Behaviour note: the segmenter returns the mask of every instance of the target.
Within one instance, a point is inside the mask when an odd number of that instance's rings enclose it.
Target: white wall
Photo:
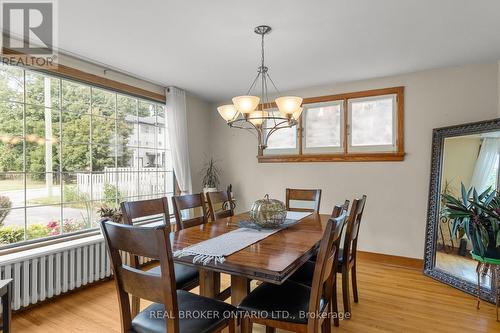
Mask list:
[[[404,162],[349,162],[259,164],[256,159],[257,147],[256,139],[248,132],[228,128],[217,113],[215,104],[210,109],[211,118],[210,135],[211,148],[223,171],[223,186],[232,183],[238,203],[238,211],[249,209],[250,203],[268,193],[272,197],[284,200],[286,187],[307,188],[322,188],[323,192],[321,211],[329,214],[334,204],[343,202],[346,198],[351,199],[365,193],[368,197],[359,244],[360,250],[419,258],[423,258],[430,164],[432,128],[494,118],[498,115],[498,61],[490,64],[473,65],[435,70],[342,84],[310,88],[292,92],[303,97],[308,97],[405,85],[405,148],[407,155]]]
[[[193,192],[200,192],[202,189],[201,170],[206,160],[211,156],[210,151],[210,136],[213,130],[210,128],[211,118],[211,113],[210,113],[212,105],[195,95],[187,93],[186,100],[186,104],[188,128],[188,138],[190,162],[193,188]]]

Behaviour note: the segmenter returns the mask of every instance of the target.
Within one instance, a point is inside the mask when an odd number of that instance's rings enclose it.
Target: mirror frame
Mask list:
[[[500,118],[495,119],[433,129],[430,182],[429,191],[428,207],[424,259],[424,268],[423,273],[432,278],[475,296],[477,297],[477,284],[451,274],[436,267],[436,254],[439,218],[438,213],[440,202],[441,177],[443,160],[444,142],[446,138],[490,132],[495,130],[500,131]],[[481,286],[481,298],[495,304],[495,291]]]

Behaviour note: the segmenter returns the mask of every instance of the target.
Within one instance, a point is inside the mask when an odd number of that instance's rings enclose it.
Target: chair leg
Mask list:
[[[266,333],[275,333],[276,329],[273,327],[266,326]]]
[[[350,307],[349,278],[349,271],[348,267],[347,269],[343,267],[342,270],[342,289],[343,297],[344,315],[348,313],[350,313]]]
[[[335,327],[339,327],[339,317],[338,304],[337,295],[337,291],[336,272],[335,274],[333,286],[331,303],[333,308],[334,318],[334,325]]]
[[[326,317],[323,321],[322,325],[321,330],[322,333],[331,333],[331,321],[327,318]]]
[[[230,319],[228,325],[228,329],[229,333],[235,333],[236,331],[236,319]]]
[[[358,297],[357,282],[356,267],[356,263],[354,263],[351,273],[352,283],[353,294],[354,302],[357,303],[358,303]]]
[[[253,326],[249,318],[241,318],[241,333],[250,333],[252,332],[252,328]]]

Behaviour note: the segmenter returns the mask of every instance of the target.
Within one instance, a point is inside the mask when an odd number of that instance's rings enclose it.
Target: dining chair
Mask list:
[[[121,203],[121,208],[123,216],[122,220],[125,224],[133,226],[133,221],[139,219],[144,220],[155,221],[160,220],[162,225],[165,225],[170,232],[170,217],[167,197],[162,198],[138,201],[126,201]],[[199,274],[198,269],[190,266],[179,264],[174,264],[175,280],[177,289],[190,290],[199,285]],[[132,313],[137,314],[140,308],[140,299],[134,296],[132,298]],[[130,266],[139,269],[139,261],[137,255],[130,255]],[[160,266],[156,266],[148,270],[149,273],[159,275],[161,274]]]
[[[207,192],[207,200],[210,214],[211,218],[214,220],[230,217],[234,215],[234,211],[231,202],[231,200],[227,191],[220,191],[216,192]]]
[[[345,312],[351,313],[349,282],[349,275],[351,275],[353,295],[354,302],[358,304],[357,274],[356,270],[357,264],[357,247],[360,225],[366,201],[367,196],[363,195],[361,199],[354,200],[347,225],[342,250],[339,257],[337,272],[342,275],[342,289],[344,309]]]
[[[175,196],[172,197],[172,201],[176,223],[177,230],[180,230],[191,227],[204,224],[208,222],[208,217],[209,213],[207,212],[206,205],[203,192],[198,194],[194,194]],[[192,212],[199,211],[200,215],[195,217],[191,217],[187,219],[182,218],[182,210],[189,210]]]
[[[352,281],[354,301],[358,303],[358,291],[357,286],[356,263],[357,241],[359,232],[359,228],[366,200],[366,195],[363,195],[362,198],[354,200],[348,218],[347,217],[344,236],[343,247],[339,249],[339,256],[338,263],[336,267],[336,273],[341,274],[342,278],[342,290],[344,310],[345,313],[351,313],[349,285],[349,277]],[[312,283],[312,278],[314,270],[314,262],[310,260],[300,267],[289,279],[294,282],[310,286]],[[343,207],[349,206],[347,200]],[[338,326],[339,322],[335,320],[335,325]],[[344,255],[348,252],[348,256]],[[345,260],[346,257],[350,259]]]
[[[289,211],[310,212],[314,212],[319,213],[320,208],[321,194],[321,189],[294,189],[286,188],[286,209]],[[291,201],[308,202],[312,202],[312,208],[296,207],[291,207]]]
[[[155,227],[141,227],[115,223],[105,219],[101,223],[101,228],[111,262],[119,304],[122,333],[183,333],[218,332],[227,327],[230,333],[235,332],[235,323],[234,316],[227,316],[236,310],[232,305],[213,299],[197,295],[184,290],[178,290],[176,286],[175,273],[168,226],[164,225]],[[161,273],[158,275],[129,266],[122,262],[120,251],[131,254],[152,258],[159,260]],[[154,302],[135,316],[130,312],[129,294]],[[187,316],[186,312],[212,313],[212,316]]]
[[[317,254],[299,268],[288,280],[305,285],[311,288],[313,280],[314,270],[316,264]],[[344,204],[341,206],[338,205],[334,206],[331,217],[333,218],[340,215],[345,214],[347,217],[350,200],[345,200]],[[337,286],[337,279],[335,278],[333,282],[332,302],[333,308],[335,313],[338,313]],[[337,253],[337,258],[340,254],[341,250],[340,246],[342,238],[342,232],[349,219],[345,218],[343,224],[341,231],[341,236],[335,241],[335,245],[338,250]],[[334,319],[334,325],[338,327],[339,325],[339,320],[337,315]],[[338,265],[334,267],[338,267]]]
[[[273,332],[277,329],[283,329],[291,331],[307,333],[318,332],[320,327],[323,332],[329,333],[331,329],[331,322],[329,314],[332,310],[332,299],[334,299],[335,268],[338,260],[338,251],[337,242],[340,237],[347,216],[345,212],[341,214],[343,208],[339,207],[336,211],[337,216],[330,218],[327,224],[321,241],[317,260],[314,266],[314,273],[311,287],[287,280],[281,285],[263,283],[253,290],[248,296],[243,299],[238,308],[242,312],[242,333],[251,332],[253,323],[258,323],[266,326],[266,332]],[[333,311],[338,312],[333,303]]]

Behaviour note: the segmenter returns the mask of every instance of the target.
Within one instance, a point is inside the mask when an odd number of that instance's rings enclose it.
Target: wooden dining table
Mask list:
[[[323,231],[330,216],[316,213],[312,214],[303,218],[297,223],[267,237],[226,257],[223,263],[210,262],[209,264],[193,263],[193,257],[189,256],[178,258],[174,258],[174,262],[199,267],[200,275],[200,294],[212,298],[216,297],[220,290],[220,273],[231,275],[231,301],[232,305],[238,305],[249,292],[249,280],[257,280],[277,284],[281,284],[303,264],[313,256],[323,235]],[[215,237],[239,228],[239,221],[250,219],[248,213],[242,213],[235,216],[214,221],[206,224],[177,231],[172,236],[172,248],[176,251]]]

